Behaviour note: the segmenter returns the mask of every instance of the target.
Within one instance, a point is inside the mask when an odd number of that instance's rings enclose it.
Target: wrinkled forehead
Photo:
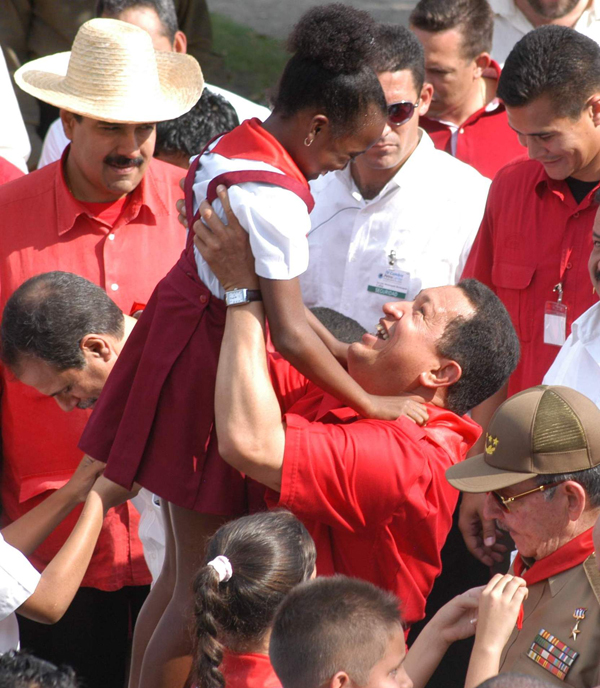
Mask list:
[[[449,285],[447,286],[435,287],[424,289],[420,292],[415,299],[415,303],[430,303],[435,310],[441,314],[446,313],[448,317],[467,316],[475,314],[475,308],[464,291],[458,286]]]

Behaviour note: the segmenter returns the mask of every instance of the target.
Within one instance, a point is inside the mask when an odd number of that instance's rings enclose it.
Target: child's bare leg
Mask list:
[[[140,673],[139,686],[145,688],[183,688],[190,672],[193,658],[193,641],[191,633],[193,618],[192,580],[203,557],[206,541],[227,518],[202,514],[169,504],[169,508],[176,547],[176,580],[173,594],[147,646]]]
[[[147,646],[157,625],[173,595],[176,578],[176,550],[173,530],[168,503],[161,499],[161,511],[165,532],[165,557],[160,575],[155,582],[139,614],[134,631],[128,688],[138,688],[142,663]]]

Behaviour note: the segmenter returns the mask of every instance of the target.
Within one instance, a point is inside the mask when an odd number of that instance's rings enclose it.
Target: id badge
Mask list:
[[[378,273],[376,279],[373,280],[374,284],[369,284],[367,288],[369,292],[379,294],[397,299],[405,299],[408,293],[410,286],[410,273],[390,267],[386,269],[383,273]]]
[[[566,338],[567,306],[560,302],[552,301],[548,301],[545,306],[544,317],[544,343],[558,346],[562,346],[565,342]]]

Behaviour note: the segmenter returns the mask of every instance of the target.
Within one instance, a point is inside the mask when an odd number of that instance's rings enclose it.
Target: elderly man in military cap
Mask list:
[[[587,397],[566,386],[537,386],[510,397],[495,413],[487,432],[484,453],[449,468],[445,474],[451,484],[464,492],[487,493],[484,512],[486,518],[495,519],[499,527],[510,533],[518,550],[513,566],[514,573],[527,581],[529,593],[501,659],[500,671],[527,673],[553,684],[587,688],[600,684],[600,580],[592,538],[593,526],[600,513],[600,410]]]

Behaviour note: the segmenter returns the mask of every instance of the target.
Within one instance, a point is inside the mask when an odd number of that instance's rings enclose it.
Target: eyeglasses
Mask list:
[[[403,125],[411,119],[420,100],[420,97],[414,104],[410,101],[401,101],[388,105],[388,121],[395,126]]]
[[[507,512],[510,512],[509,504],[521,498],[536,492],[543,492],[562,483],[559,481],[557,482],[549,483],[507,498],[502,497],[498,492],[493,491],[489,493],[495,500],[500,508]]]

